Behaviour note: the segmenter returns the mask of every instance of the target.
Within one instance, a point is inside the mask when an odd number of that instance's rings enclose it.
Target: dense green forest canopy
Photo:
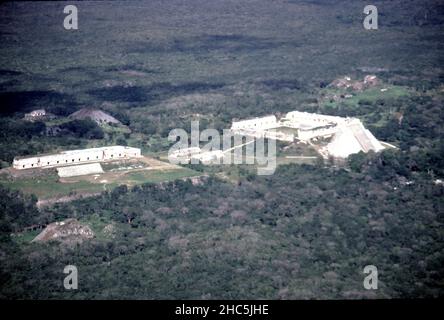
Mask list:
[[[55,243],[26,245],[2,257],[3,272],[9,274],[2,286],[2,294],[7,297],[42,298],[225,298],[292,298],[435,297],[442,294],[443,260],[443,187],[433,184],[429,179],[416,176],[414,185],[406,185],[387,175],[381,177],[375,167],[360,173],[310,166],[289,165],[280,167],[274,176],[266,177],[259,176],[235,186],[211,177],[201,185],[195,186],[190,181],[170,183],[161,186],[148,184],[130,189],[123,186],[97,197],[55,206],[37,215],[31,199],[10,201],[15,196],[9,193],[1,207],[18,206],[22,218],[14,217],[14,210],[3,211],[3,234],[31,222],[41,224],[70,217],[115,226],[115,233],[74,246],[68,246]],[[74,262],[81,272],[81,290],[74,294],[63,289],[60,279],[63,266]],[[380,272],[380,288],[372,294],[362,289],[362,267],[368,264],[377,265]],[[375,161],[377,167],[388,166],[387,173],[394,169],[390,165]],[[10,241],[1,244],[10,249]]]
[[[228,128],[232,120],[297,110],[360,118],[378,139],[395,144],[399,149],[351,156],[342,166],[325,160],[312,165],[281,165],[273,176],[260,177],[244,166],[238,167],[239,179],[233,183],[213,174],[194,185],[190,180],[133,187],[121,186],[98,196],[37,209],[37,198],[0,187],[0,297],[11,299],[46,298],[104,298],[269,299],[438,297],[443,295],[444,237],[443,230],[444,216],[443,83],[444,5],[439,1],[373,1],[379,12],[379,29],[368,32],[362,28],[364,1],[293,0],[271,1],[140,1],[80,3],[80,29],[71,33],[62,28],[64,2],[8,3],[0,5],[0,165],[7,168],[15,156],[96,145],[125,144],[142,148],[143,152],[154,153],[168,149],[167,135],[172,128],[189,128],[191,120],[199,119],[201,128]],[[26,231],[29,226],[39,226],[73,217],[93,228],[96,237],[73,245],[59,242],[30,243],[37,231]],[[322,103],[332,81],[346,75],[359,80],[373,73],[394,95],[356,93],[351,102]],[[116,117],[125,127],[101,127],[91,121],[68,120],[67,116],[83,107],[99,108]],[[380,285],[376,292],[363,289],[363,266],[370,264],[378,266]],[[79,268],[79,291],[66,291],[63,287],[63,268],[70,263]],[[24,120],[24,114],[42,107],[56,119]],[[49,128],[60,127],[60,134],[48,135]]]
[[[0,57],[0,100],[2,117],[12,122],[9,126],[24,126],[20,121],[25,112],[41,108],[62,119],[80,108],[87,107],[100,108],[115,116],[131,129],[131,133],[113,132],[104,134],[104,139],[94,143],[104,145],[124,139],[148,152],[159,152],[167,144],[166,137],[172,128],[188,128],[191,120],[200,120],[203,127],[222,129],[228,127],[233,118],[245,118],[297,110],[362,118],[378,137],[406,148],[425,143],[421,137],[435,138],[442,123],[442,81],[443,5],[438,1],[375,1],[380,16],[378,30],[368,31],[362,27],[364,1],[242,1],[209,1],[193,0],[186,3],[154,1],[142,5],[138,2],[89,3],[81,6],[80,28],[74,32],[64,30],[62,24],[64,3],[7,3],[0,7],[1,42]],[[387,85],[407,89],[409,94],[393,98],[361,97],[356,105],[340,104],[334,109],[319,105],[320,90],[337,78],[346,75],[359,79],[373,72]],[[22,139],[14,147],[16,155],[26,155],[58,148],[75,148],[88,142],[88,138],[101,138],[100,133],[71,138],[52,136],[42,138],[40,133],[34,131],[32,139]],[[10,139],[0,139],[0,158],[3,167],[12,161],[8,146],[15,143]],[[406,118],[398,129],[398,114]],[[116,10],[119,18],[115,21]]]

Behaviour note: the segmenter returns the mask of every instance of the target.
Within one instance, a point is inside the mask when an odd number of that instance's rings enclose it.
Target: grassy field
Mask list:
[[[40,199],[52,198],[64,196],[76,193],[91,193],[103,191],[103,186],[83,181],[75,183],[62,183],[58,182],[58,175],[49,175],[45,177],[19,179],[14,181],[2,180],[0,183],[12,189],[20,190],[26,193],[31,193],[36,195]]]
[[[129,171],[120,173],[108,172],[103,173],[99,179],[95,179],[94,175],[90,175],[67,178],[63,179],[64,182],[60,182],[57,174],[52,174],[42,177],[17,179],[12,181],[6,179],[0,180],[0,183],[14,190],[20,190],[26,193],[34,194],[40,199],[48,199],[59,198],[65,196],[81,194],[90,194],[112,189],[117,186],[123,184],[131,186],[146,183],[155,183],[185,178],[199,175],[201,174],[191,169],[178,167],[176,168],[157,170],[141,170],[133,172]]]
[[[400,86],[379,86],[374,88],[370,88],[361,92],[354,92],[352,97],[341,100],[341,103],[349,106],[353,106],[359,108],[359,103],[373,103],[378,100],[383,101],[387,101],[391,99],[396,99],[407,96],[409,92],[408,88]],[[328,96],[348,94],[342,90],[333,88],[330,88],[320,93]],[[337,108],[338,106],[338,102],[325,101],[322,105],[326,107]]]

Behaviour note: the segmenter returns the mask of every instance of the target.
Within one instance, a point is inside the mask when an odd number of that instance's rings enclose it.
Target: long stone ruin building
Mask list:
[[[109,146],[107,147],[92,148],[86,149],[63,151],[52,154],[43,154],[30,157],[15,157],[13,163],[13,168],[20,170],[34,168],[46,168],[63,166],[85,164],[89,163],[128,159],[141,157],[141,150],[138,148],[123,146]]]
[[[321,138],[327,138],[328,144],[316,149],[325,158],[332,156],[338,158],[346,158],[350,155],[362,151],[366,153],[371,150],[378,152],[385,148],[363,124],[359,119],[355,118],[332,116],[296,111],[291,111],[278,121],[275,115],[239,121],[232,122],[231,130],[236,134],[248,136],[269,138],[289,142],[297,141],[310,144]]]

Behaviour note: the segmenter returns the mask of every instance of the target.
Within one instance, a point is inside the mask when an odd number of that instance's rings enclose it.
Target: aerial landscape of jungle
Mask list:
[[[436,0],[374,0],[379,15],[377,31],[363,28],[365,1],[336,0],[171,0],[142,1],[68,2],[78,7],[78,30],[64,29],[65,2],[8,2],[0,4],[0,299],[337,299],[436,298],[444,295],[444,2]],[[312,144],[277,142],[277,167],[273,175],[258,175],[254,165],[169,164],[167,154],[174,142],[167,138],[172,129],[181,128],[190,131],[191,121],[199,121],[199,127],[223,131],[236,120],[275,115],[279,118],[292,111],[358,118],[373,135],[388,147],[379,152],[359,152],[341,160],[321,156]],[[130,161],[102,163],[103,172],[80,176],[62,176],[58,168],[16,170],[14,159],[71,150],[111,146],[140,148],[142,156]],[[78,269],[78,290],[65,290],[63,267],[74,264]],[[377,266],[379,284],[376,291],[364,288],[364,266]]]

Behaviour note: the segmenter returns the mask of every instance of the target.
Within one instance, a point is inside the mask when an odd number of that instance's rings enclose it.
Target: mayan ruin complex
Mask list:
[[[296,111],[291,111],[278,121],[274,115],[232,122],[231,130],[235,133],[248,136],[269,138],[288,142],[297,141],[310,144],[320,138],[330,139],[330,142],[325,146],[318,149],[319,153],[325,158],[332,156],[338,158],[346,158],[350,155],[362,151],[366,153],[371,150],[378,152],[385,148],[363,124],[359,119],[355,118],[332,116]],[[283,129],[288,129],[285,131],[280,131]]]

